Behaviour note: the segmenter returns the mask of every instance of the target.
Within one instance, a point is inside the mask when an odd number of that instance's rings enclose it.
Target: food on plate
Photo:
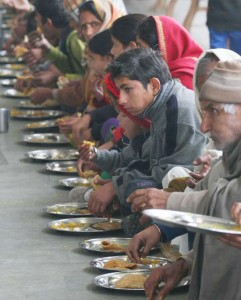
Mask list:
[[[12,111],[11,109],[11,116],[15,117],[19,116],[34,117],[45,117],[49,116],[49,113],[44,111],[25,111],[17,110],[13,109]]]
[[[112,259],[110,260],[104,264],[103,268],[106,269],[115,269],[119,270],[132,269],[136,268],[137,264],[132,262],[127,261],[119,259]]]
[[[53,207],[49,209],[48,210],[49,213],[62,214],[66,213],[67,214],[76,214],[89,215],[90,213],[88,209],[86,208],[78,208],[77,206],[77,208],[65,206],[61,206],[59,207]]]
[[[86,223],[70,222],[66,223],[64,222],[60,222],[58,223],[57,223],[51,226],[52,229],[63,229],[67,231],[80,231],[78,230],[82,229],[88,225]]]
[[[95,146],[95,142],[89,141],[84,140],[82,144],[87,147],[91,148]]]
[[[111,251],[124,251],[126,250],[128,245],[125,245],[121,244],[123,245],[114,242],[110,242],[105,240],[101,242],[101,245],[104,250]]]
[[[121,227],[121,226],[120,222],[110,221],[110,222],[108,221],[104,221],[106,222],[96,223],[91,226],[95,229],[100,230],[113,230],[120,229]]]
[[[98,179],[101,179],[99,175],[97,175],[91,180],[91,184],[94,190],[95,190],[103,185],[99,184],[98,184],[94,182]]]
[[[117,281],[116,281],[114,285],[116,287],[114,288],[132,289],[144,289],[144,282],[146,281],[147,277],[146,275],[140,274],[128,274],[126,275],[125,275]]]
[[[68,166],[70,167],[66,167],[66,171],[69,172],[77,172],[77,167],[75,166]]]
[[[14,53],[17,58],[20,58],[21,57],[29,51],[26,47],[19,45],[17,45],[14,49]]]

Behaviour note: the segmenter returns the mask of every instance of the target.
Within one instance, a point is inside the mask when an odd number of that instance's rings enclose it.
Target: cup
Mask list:
[[[9,125],[9,109],[5,108],[0,108],[0,133],[4,133],[8,131]]]

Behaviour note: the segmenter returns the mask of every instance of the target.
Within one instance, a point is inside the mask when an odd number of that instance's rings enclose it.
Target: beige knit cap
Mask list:
[[[212,73],[203,85],[200,92],[199,100],[208,100],[216,102],[225,103],[241,103],[241,60],[236,60],[232,61],[222,61],[218,62]]]

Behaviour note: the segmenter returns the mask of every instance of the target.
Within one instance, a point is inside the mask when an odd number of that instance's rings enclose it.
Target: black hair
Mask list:
[[[43,23],[45,23],[48,18],[52,21],[53,25],[57,28],[64,28],[69,25],[70,16],[67,12],[64,6],[63,0],[35,0],[34,5],[35,7],[37,12],[41,15]]]
[[[140,39],[144,41],[150,47],[155,50],[158,50],[159,48],[158,44],[158,39],[155,21],[154,21],[153,17],[149,16],[151,17],[146,18],[142,24],[141,23],[138,29],[138,33],[137,33]]]
[[[151,78],[158,78],[161,84],[164,85],[167,81],[171,80],[171,75],[167,66],[163,59],[161,58],[161,54],[159,51],[155,51],[149,48],[135,48],[124,52],[111,62],[107,69],[110,73],[110,75],[113,80],[119,77],[123,76],[128,78],[131,80],[136,80],[141,82],[144,88],[146,88]]]
[[[92,37],[88,43],[88,46],[91,52],[98,54],[102,56],[109,55],[111,55],[111,49],[113,45],[112,41],[111,36],[110,30],[106,30],[97,34],[93,37]]]
[[[103,22],[103,21],[98,13],[96,9],[96,7],[93,1],[89,1],[85,2],[81,5],[79,7],[79,15],[84,12],[87,11],[93,14],[96,18],[102,22]]]
[[[122,43],[124,46],[128,46],[128,44],[132,41],[136,41],[137,33],[139,25],[147,18],[144,14],[130,14],[121,17],[114,21],[110,29],[112,36]]]
[[[35,16],[36,18],[36,11],[32,11],[31,13],[26,14],[25,18],[26,20],[26,33],[29,33],[36,30],[37,28],[37,22]]]

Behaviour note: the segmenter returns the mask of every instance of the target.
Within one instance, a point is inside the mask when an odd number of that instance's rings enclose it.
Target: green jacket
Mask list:
[[[79,38],[76,30],[72,30],[68,36],[66,41],[67,55],[60,51],[58,47],[51,47],[47,54],[46,53],[45,58],[50,60],[60,71],[66,74],[67,73],[72,73],[80,75],[84,75],[85,71],[84,67],[82,65],[83,54],[84,54],[85,43],[81,40]]]

